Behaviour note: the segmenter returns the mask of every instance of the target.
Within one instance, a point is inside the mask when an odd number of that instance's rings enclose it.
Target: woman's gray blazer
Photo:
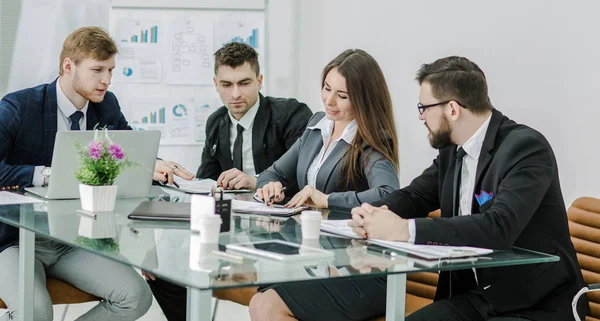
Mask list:
[[[340,140],[323,164],[318,172],[315,186],[319,191],[329,194],[328,203],[329,208],[335,210],[348,210],[363,203],[370,203],[380,199],[399,188],[399,182],[397,170],[391,161],[387,160],[379,152],[369,151],[370,147],[365,144],[365,151],[369,156],[367,166],[364,170],[364,178],[357,180],[356,184],[347,188],[345,183],[339,181],[343,177],[341,160],[349,146],[344,140]],[[258,189],[269,182],[278,181],[287,187],[297,185],[301,191],[307,184],[307,176],[308,168],[319,153],[323,145],[323,141],[320,129],[307,129],[303,134],[285,154],[271,166],[259,175],[257,183]],[[309,121],[307,127],[315,126],[326,114],[322,112],[317,112]]]

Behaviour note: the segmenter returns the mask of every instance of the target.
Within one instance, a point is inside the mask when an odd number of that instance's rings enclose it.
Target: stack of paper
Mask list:
[[[179,186],[179,188],[173,185],[164,185],[167,187],[175,189],[186,193],[195,194],[210,194],[217,186],[216,181],[209,179],[194,179],[190,181],[177,177],[176,176],[175,181]],[[237,193],[250,192],[246,189],[241,189],[239,190],[224,190],[225,193]]]
[[[240,213],[257,214],[279,216],[291,216],[299,213],[303,210],[309,209],[307,206],[302,206],[294,208],[286,208],[280,205],[272,205],[268,206],[264,203],[252,201],[247,201],[233,200],[232,207],[233,212]]]
[[[475,256],[489,254],[494,250],[474,247],[460,246],[421,245],[419,245],[407,242],[387,241],[375,239],[368,239],[368,241],[374,244],[397,250],[429,260],[434,260],[448,258],[457,258]],[[326,220],[322,222],[321,230],[327,232],[352,238],[360,238],[347,224],[352,220]]]

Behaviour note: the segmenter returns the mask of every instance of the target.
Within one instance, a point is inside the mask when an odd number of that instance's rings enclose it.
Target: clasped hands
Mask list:
[[[367,203],[363,203],[360,207],[356,207],[352,209],[352,220],[347,224],[352,228],[354,233],[364,238],[369,238],[393,241],[408,241],[410,236],[408,228],[408,220],[402,218],[398,215],[388,209],[386,205],[379,207],[375,207]]]
[[[325,194],[314,187],[307,184],[302,190],[295,195],[289,202],[283,206],[287,208],[292,208],[303,205],[307,205],[314,208],[328,208],[328,199],[329,195]],[[285,197],[283,186],[280,182],[269,182],[261,188],[257,189],[256,194],[257,197],[262,200],[266,200],[267,205],[271,205],[275,202],[282,201]]]

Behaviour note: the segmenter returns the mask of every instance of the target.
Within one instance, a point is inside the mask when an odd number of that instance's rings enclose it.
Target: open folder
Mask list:
[[[237,213],[248,214],[256,214],[277,216],[281,216],[286,217],[295,215],[310,208],[307,206],[301,206],[293,208],[286,208],[280,205],[271,205],[269,206],[261,202],[251,201],[247,201],[233,200],[232,207],[233,212]]]
[[[494,250],[481,248],[464,246],[423,245],[415,244],[407,242],[389,241],[374,239],[367,239],[367,241],[384,247],[404,252],[428,260],[434,260],[452,258],[462,258],[490,254]],[[323,220],[321,226],[321,230],[326,232],[351,238],[359,238],[347,224],[352,220]]]

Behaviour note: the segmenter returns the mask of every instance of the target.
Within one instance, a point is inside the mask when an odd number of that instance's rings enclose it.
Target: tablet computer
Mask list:
[[[240,253],[249,254],[253,256],[273,259],[283,261],[292,261],[328,258],[333,257],[334,253],[330,251],[312,247],[303,247],[299,244],[278,240],[268,240],[266,241],[261,241],[244,243],[230,244],[226,245],[226,248],[231,251]]]

